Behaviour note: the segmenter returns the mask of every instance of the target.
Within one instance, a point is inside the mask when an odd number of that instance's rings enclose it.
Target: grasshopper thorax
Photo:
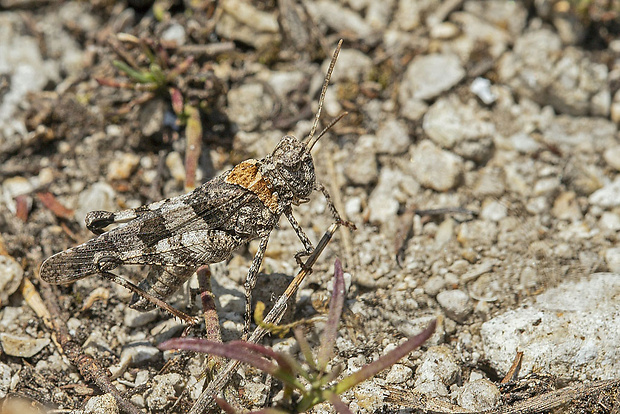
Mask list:
[[[293,203],[305,202],[314,190],[316,185],[316,180],[312,156],[306,144],[293,136],[284,136],[280,141],[272,153],[264,159],[263,163],[264,173],[268,178],[271,183],[273,190],[277,192],[279,197],[288,204]]]

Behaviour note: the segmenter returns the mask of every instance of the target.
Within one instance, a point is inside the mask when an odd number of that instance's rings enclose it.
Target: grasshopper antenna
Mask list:
[[[308,150],[311,150],[314,145],[329,128],[343,117],[346,113],[342,114],[333,122],[315,138],[314,135],[318,126],[319,120],[321,113],[326,93],[331,77],[332,73],[340,51],[341,47],[343,43],[343,38],[338,43],[338,44],[334,53],[322,88],[320,97],[319,101],[319,105],[312,128],[308,136],[308,140],[307,144]]]
[[[317,137],[309,142],[308,141],[307,148],[310,152],[312,148],[317,141],[330,129],[345,116],[349,113],[345,111],[338,115],[335,119],[331,121],[329,125],[322,130],[317,136]]]

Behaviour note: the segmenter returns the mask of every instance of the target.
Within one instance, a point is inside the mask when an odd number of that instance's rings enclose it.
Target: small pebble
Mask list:
[[[499,222],[507,216],[507,207],[503,204],[497,201],[493,200],[492,201],[483,203],[482,209],[480,213],[480,217],[486,220],[495,222]]]
[[[118,207],[114,201],[116,196],[114,189],[108,184],[104,182],[96,182],[81,192],[78,197],[77,207],[75,211],[75,220],[84,227],[86,226],[84,220],[87,213],[98,210],[113,211],[118,210]]]
[[[3,363],[0,363],[0,400],[6,397],[10,390],[11,380],[11,370],[9,366]]]
[[[419,183],[424,186],[439,191],[447,191],[456,186],[460,179],[462,173],[463,165],[461,158],[450,152],[442,150],[435,146],[432,142],[425,140],[420,143],[413,151],[411,162],[414,176]]]
[[[133,366],[156,359],[160,355],[161,351],[153,346],[146,342],[135,342],[127,345],[123,347],[121,354],[121,361],[130,361]]]
[[[146,403],[151,411],[162,411],[169,407],[173,404],[177,394],[177,390],[180,391],[184,384],[183,377],[177,373],[167,373],[169,374],[158,375],[153,378],[153,382],[154,384],[146,398]]]
[[[605,255],[605,260],[607,264],[609,271],[616,273],[620,273],[620,247],[613,247],[615,248],[610,248],[606,250]]]
[[[181,154],[175,151],[171,151],[173,152],[168,153],[166,157],[165,163],[169,170],[172,176],[176,181],[180,183],[185,181],[186,175],[185,166]]]
[[[50,338],[34,338],[27,336],[22,336],[5,333],[0,333],[0,341],[3,351],[8,355],[24,358],[30,358],[38,353],[50,343]]]
[[[405,124],[399,120],[392,119],[381,125],[376,134],[378,140],[378,144],[377,148],[379,153],[386,153],[394,155],[404,153],[407,151],[411,144],[411,140]]]
[[[84,408],[84,413],[91,414],[116,414],[120,413],[119,408],[115,399],[111,394],[107,393],[107,394],[100,395],[91,397],[85,405]]]
[[[620,176],[615,181],[607,185],[591,194],[588,199],[589,202],[597,206],[604,208],[611,208],[620,206]]]
[[[429,383],[438,382],[443,384],[444,388],[453,384],[458,380],[461,374],[460,366],[451,350],[445,345],[431,346],[422,356],[420,364],[417,369],[415,375],[415,382],[416,388],[423,383]]]
[[[126,180],[130,177],[140,161],[140,157],[138,155],[131,153],[123,153],[119,154],[115,154],[118,155],[109,163],[107,175],[108,180]]]
[[[501,398],[501,394],[497,386],[490,381],[484,378],[468,382],[464,385],[458,398],[459,405],[464,409],[478,412],[493,409],[499,404]]]
[[[491,91],[491,83],[487,78],[477,77],[472,83],[470,87],[471,92],[475,94],[484,104],[489,105],[493,104],[497,99],[497,95]]]
[[[399,384],[403,383],[412,378],[413,374],[412,369],[404,365],[400,364],[394,364],[386,376],[386,382],[390,384]]]
[[[125,325],[132,328],[143,326],[153,321],[158,318],[159,314],[158,310],[156,309],[146,312],[142,312],[128,307],[125,308],[124,323]]]
[[[10,256],[6,255],[0,255],[0,308],[4,307],[7,304],[9,296],[16,292],[22,282],[23,276],[23,270],[19,263]]]
[[[186,34],[184,26],[178,23],[173,23],[161,33],[161,38],[163,40],[176,42],[176,46],[181,46],[185,44],[186,40]]]
[[[620,171],[620,145],[617,145],[606,149],[603,154],[603,157],[606,163],[617,171]]]
[[[420,100],[429,100],[438,96],[443,92],[448,90],[461,81],[465,75],[465,72],[458,57],[450,54],[430,54],[416,57],[409,65],[404,75],[400,91],[399,100],[403,106],[409,99]]]
[[[436,298],[438,303],[443,309],[448,317],[457,322],[464,322],[473,311],[473,306],[469,298],[469,296],[466,292],[459,290],[447,290],[439,293]]]

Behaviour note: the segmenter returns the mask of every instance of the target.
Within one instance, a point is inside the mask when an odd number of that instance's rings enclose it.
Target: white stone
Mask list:
[[[620,273],[599,273],[575,282],[566,282],[536,297],[535,302],[527,307],[506,312],[484,323],[480,329],[486,358],[502,377],[509,370],[517,350],[527,350],[524,355],[520,375],[526,375],[534,370],[557,376],[563,380],[604,379],[617,378],[620,374],[620,350],[617,346],[620,341],[620,304],[616,299],[620,293]]]
[[[596,191],[589,196],[588,200],[590,203],[603,208],[611,208],[615,207],[620,206],[620,176],[611,183],[606,185],[602,188]]]
[[[425,187],[431,188],[438,191],[447,191],[453,188],[458,183],[462,173],[463,163],[461,158],[454,154],[440,149],[428,140],[423,140],[417,147],[412,149],[413,152],[411,161],[414,176],[419,183]]]
[[[120,411],[115,399],[111,394],[107,393],[102,395],[94,396],[90,398],[84,407],[84,413],[89,414],[118,414]]]
[[[402,106],[411,99],[418,100],[429,100],[434,98],[451,88],[461,81],[465,75],[465,71],[462,66],[459,59],[456,55],[446,54],[431,54],[417,57],[410,63],[405,73],[401,87],[399,96],[399,100]]]
[[[613,247],[615,248],[610,248],[606,250],[605,255],[605,260],[607,264],[609,271],[616,273],[620,273],[620,247]]]

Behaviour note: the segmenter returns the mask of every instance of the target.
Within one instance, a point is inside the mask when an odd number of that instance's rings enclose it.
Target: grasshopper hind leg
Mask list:
[[[146,299],[158,307],[169,313],[175,317],[178,318],[189,325],[194,325],[200,322],[200,318],[190,316],[183,312],[174,308],[163,300],[145,291],[131,282],[122,277],[109,272],[104,271],[99,273],[105,278],[124,287],[125,288],[134,292],[134,294]]]
[[[192,275],[195,271],[194,267],[160,266],[152,265],[146,278],[138,285],[141,290],[163,301],[164,301],[176,292]],[[153,309],[158,305],[145,296],[135,292],[129,306],[134,309],[141,311],[148,311]]]

